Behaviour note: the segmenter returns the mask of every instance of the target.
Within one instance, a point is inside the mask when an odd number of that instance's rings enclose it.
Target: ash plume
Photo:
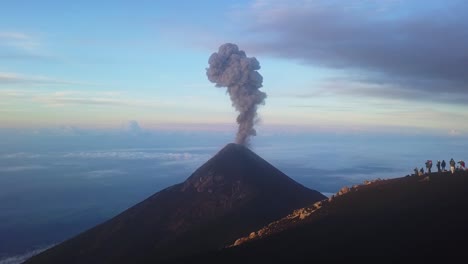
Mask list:
[[[260,69],[260,65],[255,57],[248,58],[243,50],[239,50],[237,45],[231,43],[227,43],[220,46],[218,52],[213,53],[209,59],[209,68],[207,68],[207,76],[210,81],[216,84],[216,87],[226,87],[231,99],[233,107],[239,112],[237,119],[239,126],[236,138],[236,143],[244,145],[249,145],[249,136],[255,136],[256,132],[254,126],[257,121],[257,106],[264,103],[267,94],[259,90],[262,86],[263,77],[256,71]]]

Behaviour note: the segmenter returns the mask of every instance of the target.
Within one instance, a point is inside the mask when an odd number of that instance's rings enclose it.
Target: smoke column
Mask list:
[[[239,49],[237,45],[231,43],[227,43],[220,46],[218,52],[213,53],[209,59],[209,68],[207,68],[207,76],[210,81],[216,84],[216,87],[226,87],[231,99],[233,107],[239,112],[237,119],[239,126],[236,138],[236,143],[244,145],[249,145],[249,136],[255,136],[256,132],[254,126],[257,120],[257,106],[264,103],[267,94],[259,90],[262,86],[263,77],[256,71],[260,69],[260,65],[255,57],[250,58],[246,56],[245,52]]]

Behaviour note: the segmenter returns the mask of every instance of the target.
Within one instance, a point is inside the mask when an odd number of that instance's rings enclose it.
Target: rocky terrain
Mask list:
[[[367,181],[362,185],[342,188],[336,195],[292,212],[288,215],[257,230],[253,230],[249,235],[233,241],[232,245],[224,249],[175,260],[171,263],[196,263],[201,260],[205,263],[297,263],[317,261],[332,261],[379,260],[403,262],[429,260],[437,258],[447,261],[465,256],[468,243],[468,171],[459,171],[454,174],[448,172],[419,176],[409,176],[386,180]]]

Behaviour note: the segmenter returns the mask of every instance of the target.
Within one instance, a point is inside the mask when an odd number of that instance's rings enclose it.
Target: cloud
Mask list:
[[[5,84],[11,85],[12,84],[30,84],[34,85],[41,84],[51,84],[64,85],[83,84],[78,82],[66,81],[57,79],[44,76],[25,75],[16,73],[6,72],[0,72],[0,85]]]
[[[337,1],[304,1],[291,3],[283,1],[257,1],[246,10],[242,10],[242,22],[252,35],[259,36],[246,44],[256,52],[299,61],[308,64],[336,69],[345,69],[350,78],[357,79],[361,82],[371,84],[380,88],[371,96],[384,97],[389,95],[401,98],[411,98],[418,96],[427,101],[432,100],[433,96],[420,97],[425,94],[446,94],[446,102],[466,102],[468,75],[465,71],[468,67],[468,34],[466,30],[468,23],[468,3],[464,1],[350,1],[344,3]]]
[[[91,178],[106,178],[116,176],[123,175],[127,174],[127,172],[120,170],[112,169],[109,169],[105,170],[96,170],[85,173],[86,177]]]
[[[144,131],[140,126],[138,122],[135,120],[131,120],[127,122],[124,127],[124,131],[133,135],[141,135]]]
[[[10,32],[6,31],[8,32],[0,32],[0,39],[3,40],[26,40],[30,39],[30,37],[24,33],[20,32]]]
[[[38,89],[31,89],[26,88],[22,89],[14,89],[0,90],[0,97],[5,100],[0,103],[6,103],[20,100],[30,104],[40,104],[49,107],[63,107],[73,105],[96,106],[119,106],[136,107],[157,108],[163,106],[172,106],[176,104],[172,101],[147,98],[143,99],[131,98],[129,94],[116,91],[89,91],[67,90],[53,92],[45,91]],[[0,86],[10,84],[21,84],[34,85],[45,84],[49,85],[84,86],[96,86],[95,84],[67,81],[63,81],[51,78],[37,78],[22,76],[14,74],[6,74],[0,72]]]
[[[357,163],[341,168],[334,168],[326,169],[314,167],[309,164],[305,165],[300,163],[294,164],[288,164],[281,162],[282,169],[287,175],[294,176],[296,180],[305,185],[322,192],[335,192],[344,186],[351,186],[355,184],[359,184],[366,180],[378,178],[388,178],[397,177],[405,173],[405,169],[398,167],[391,167],[384,164],[376,165],[370,165],[366,164],[358,165]]]
[[[72,105],[103,106],[154,106],[147,102],[138,103],[138,100],[125,99],[120,97],[112,98],[99,95],[89,95],[75,96],[65,96],[49,95],[35,98],[35,100],[48,106],[55,107],[60,107]]]
[[[459,136],[463,134],[458,130],[456,129],[451,129],[450,131],[449,129],[448,135],[451,136]]]
[[[0,159],[9,160],[17,159],[18,160],[45,158],[49,158],[56,159],[61,158],[82,159],[112,159],[135,160],[150,160],[173,161],[195,161],[208,159],[211,156],[205,154],[186,152],[154,152],[153,150],[143,149],[115,149],[117,150],[95,151],[86,151],[64,152],[57,152],[39,153],[23,152],[5,153],[0,155]],[[43,169],[48,167],[36,165],[30,165],[28,166],[10,166],[0,167],[0,171],[17,171],[26,170]]]
[[[54,246],[55,245],[51,245],[49,246],[43,247],[27,252],[23,254],[5,258],[4,259],[0,259],[0,264],[19,264],[24,262],[28,259],[50,248]]]
[[[366,98],[379,98],[387,100],[404,100],[412,102],[425,102],[430,101],[436,104],[441,103],[453,103],[465,106],[468,99],[468,94],[455,92],[448,90],[437,90],[438,81],[415,81],[411,84],[409,83],[405,84],[394,81],[381,81],[377,82],[374,80],[361,80],[354,78],[331,78],[321,82],[311,93],[292,94],[291,96],[299,98],[309,98],[329,96],[335,96],[339,95],[357,98],[361,97]],[[419,89],[424,86],[426,89]]]
[[[86,91],[88,92],[73,90],[66,91],[62,91],[31,96],[33,100],[50,107],[62,107],[71,105],[104,106],[119,106],[138,107],[157,108],[163,106],[171,106],[174,104],[170,101],[165,101],[149,98],[142,99],[130,98],[129,94],[116,91]]]
[[[137,160],[149,160],[151,159],[167,161],[182,161],[203,159],[207,157],[207,155],[184,152],[176,153],[178,152],[156,152],[134,151],[117,150],[115,151],[102,151],[80,152],[70,152],[63,155],[62,157],[67,158],[107,159],[114,159]]]
[[[124,101],[120,100],[105,98],[71,98],[61,97],[59,98],[51,98],[45,101],[46,102],[50,105],[54,106],[73,105],[105,105],[103,106],[110,105],[116,105],[114,106],[123,105],[128,105],[128,103]]]
[[[24,32],[12,31],[0,31],[0,58],[2,59],[25,60],[23,59],[32,60],[49,60],[53,58],[53,57],[44,52],[44,48],[39,38],[30,34]]]
[[[0,31],[0,46],[9,47],[11,47],[15,49],[26,51],[33,51],[40,45],[38,40],[33,37],[30,35],[23,32],[7,31]]]
[[[37,158],[41,157],[41,155],[33,153],[19,152],[17,153],[11,153],[0,155],[0,159],[26,159]]]
[[[19,172],[31,170],[39,170],[48,168],[46,166],[38,165],[25,165],[23,166],[0,166],[0,172]]]

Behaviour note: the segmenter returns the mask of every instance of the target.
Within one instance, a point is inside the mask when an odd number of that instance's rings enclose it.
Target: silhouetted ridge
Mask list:
[[[245,237],[236,240],[234,246],[215,251],[202,253],[196,256],[184,257],[167,263],[293,263],[353,261],[373,259],[383,260],[391,263],[424,262],[440,259],[444,262],[453,262],[465,256],[468,243],[468,195],[468,171],[456,171],[455,173],[445,172],[421,176],[410,176],[385,180],[378,179],[348,188],[344,187],[334,196],[303,208],[292,211],[288,215],[269,224]]]
[[[236,144],[228,144],[192,174],[185,182],[166,188],[115,217],[30,259],[27,263],[140,263],[155,262],[188,255],[204,251],[222,248],[232,243],[238,238],[246,235],[270,222],[287,215],[290,211],[313,203],[326,197],[319,192],[306,188],[294,181],[246,147]]]

